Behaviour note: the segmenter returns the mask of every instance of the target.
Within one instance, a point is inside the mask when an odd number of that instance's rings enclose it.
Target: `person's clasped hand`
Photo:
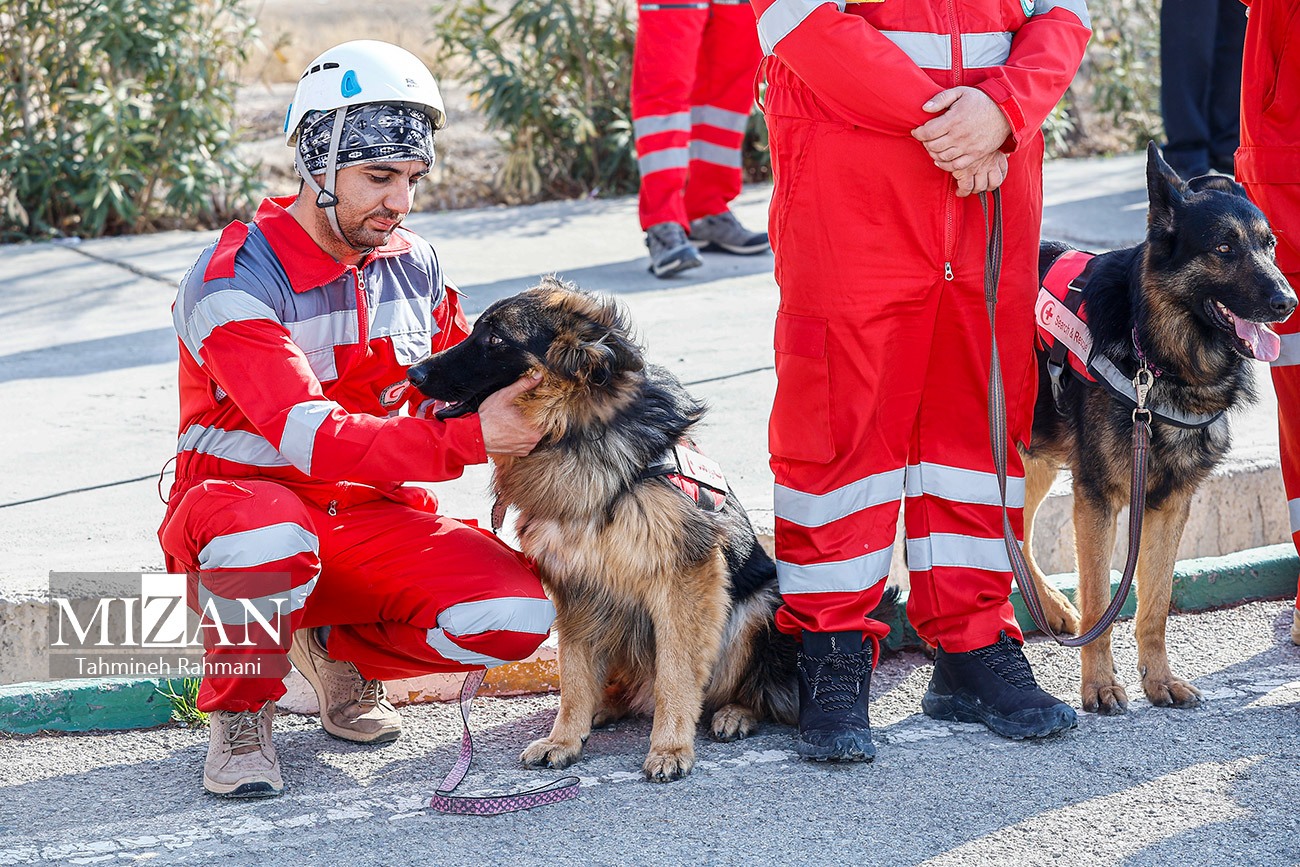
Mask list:
[[[974,87],[960,86],[939,92],[921,107],[925,110],[939,115],[912,131],[912,135],[925,146],[936,166],[952,174],[957,182],[957,195],[962,196],[994,190],[1006,179],[1007,158],[999,149],[1012,130],[1004,115],[988,95]]]

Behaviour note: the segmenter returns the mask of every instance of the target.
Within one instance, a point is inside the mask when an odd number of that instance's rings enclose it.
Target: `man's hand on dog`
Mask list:
[[[540,372],[525,376],[489,396],[480,404],[479,413],[485,450],[488,455],[523,456],[529,454],[542,437],[542,431],[534,426],[515,403],[517,397],[538,385],[542,378]]]
[[[996,154],[1012,130],[1003,113],[988,95],[974,87],[960,86],[939,92],[921,107],[925,110],[939,115],[912,131],[912,135],[925,145],[936,166],[955,175],[971,169],[991,155]]]

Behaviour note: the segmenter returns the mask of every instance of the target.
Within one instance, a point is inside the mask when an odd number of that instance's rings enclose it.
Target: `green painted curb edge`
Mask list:
[[[182,681],[151,679],[78,679],[41,683],[0,685],[0,733],[25,734],[47,731],[115,730],[154,727],[170,721],[171,702],[157,690],[168,682],[179,693]],[[1200,611],[1258,600],[1294,598],[1300,561],[1292,544],[1280,544],[1222,556],[1185,560],[1176,565],[1172,597],[1173,609],[1185,612]],[[922,643],[906,619],[906,595],[883,619],[892,629],[884,644],[893,650],[919,648]],[[1021,628],[1028,632],[1034,629],[1017,590],[1013,590],[1012,599]],[[1049,576],[1048,580],[1073,599],[1074,574]],[[1135,602],[1131,596],[1122,610],[1122,616],[1132,616]],[[1112,592],[1118,584],[1118,573],[1112,571]]]
[[[30,734],[40,731],[78,731],[146,728],[169,722],[172,710],[170,700],[157,690],[168,682],[177,693],[181,690],[182,680],[97,678],[0,685],[0,732],[15,734]]]

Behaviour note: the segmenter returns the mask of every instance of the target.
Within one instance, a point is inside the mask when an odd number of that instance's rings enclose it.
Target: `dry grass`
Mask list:
[[[434,2],[393,2],[389,0],[369,0],[363,5],[364,13],[358,12],[359,4],[337,0],[253,0],[247,5],[262,33],[262,42],[253,53],[243,71],[242,78],[246,83],[257,82],[269,84],[295,81],[311,59],[329,47],[353,39],[375,39],[399,45],[420,57],[436,71],[438,67],[438,57],[432,38],[435,22]]]

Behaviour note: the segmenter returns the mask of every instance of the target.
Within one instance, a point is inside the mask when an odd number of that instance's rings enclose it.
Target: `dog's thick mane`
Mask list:
[[[579,292],[557,281],[538,290],[546,293],[545,304],[576,324],[559,335],[546,355],[543,382],[525,397],[524,406],[547,434],[541,445],[527,457],[497,462],[496,484],[499,495],[526,514],[543,508],[548,515],[607,515],[618,498],[628,493],[644,470],[659,463],[702,417],[707,408],[688,394],[677,379],[663,367],[647,364],[631,332],[622,308],[614,299]]]

